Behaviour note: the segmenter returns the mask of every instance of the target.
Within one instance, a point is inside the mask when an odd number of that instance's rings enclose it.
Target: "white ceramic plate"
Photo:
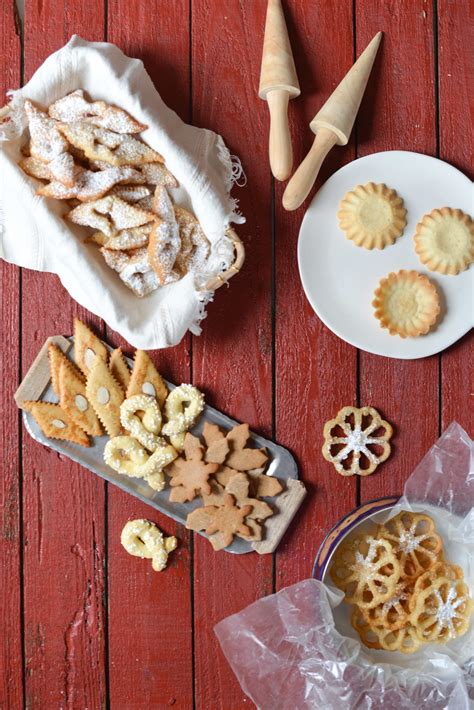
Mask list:
[[[328,180],[315,196],[305,215],[301,226],[298,245],[299,271],[305,293],[313,309],[328,328],[345,341],[365,351],[393,358],[412,359],[424,357],[440,352],[459,339],[474,325],[474,267],[456,276],[444,276],[427,270],[420,262],[414,250],[413,236],[417,222],[432,209],[447,206],[461,209],[472,216],[474,206],[473,185],[465,175],[447,163],[425,155],[402,151],[386,151],[361,158],[343,167]],[[403,268],[416,270],[429,276],[437,285],[442,295],[443,317],[436,329],[424,336],[402,339],[381,328],[373,313],[373,293],[381,277]],[[356,186],[369,182],[384,183],[395,189],[405,202],[408,222],[403,235],[393,245],[381,250],[367,250],[353,245],[339,228],[337,217],[338,206],[345,193]]]

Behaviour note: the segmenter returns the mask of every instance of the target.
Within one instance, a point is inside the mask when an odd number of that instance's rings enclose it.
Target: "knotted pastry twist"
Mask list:
[[[135,556],[152,560],[152,566],[155,571],[162,571],[166,566],[169,552],[177,548],[177,539],[173,536],[165,538],[157,526],[147,520],[141,519],[136,519],[128,522],[124,527],[121,534],[121,543],[128,553]]]
[[[195,422],[197,418],[202,411],[204,406],[204,396],[197,388],[189,384],[183,384],[171,391],[166,400],[165,405],[165,413],[168,420],[163,426],[162,431],[164,435],[171,436],[181,434],[189,429]]]
[[[161,445],[150,455],[138,441],[130,436],[120,436],[109,439],[104,450],[104,459],[107,465],[119,473],[134,477],[144,478],[152,488],[158,491],[163,489],[165,483],[163,469],[176,458],[178,452],[170,445]]]
[[[158,436],[161,429],[162,421],[161,411],[155,397],[143,394],[137,394],[126,399],[122,404],[120,408],[120,420],[123,427],[149,451],[155,451],[161,446],[166,445],[165,439]],[[141,420],[136,414],[140,411],[144,413]]]

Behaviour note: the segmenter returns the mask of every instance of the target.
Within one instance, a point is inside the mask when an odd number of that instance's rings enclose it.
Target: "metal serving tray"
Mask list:
[[[92,447],[87,448],[65,441],[50,439],[44,435],[31,413],[23,410],[23,420],[28,433],[38,442],[60,453],[180,523],[184,525],[189,512],[203,504],[200,498],[188,503],[173,503],[169,501],[169,485],[159,492],[152,489],[143,479],[130,477],[116,472],[104,463],[103,454],[108,436],[92,437]],[[270,455],[270,462],[266,471],[267,475],[276,476],[285,483],[285,491],[273,499],[268,499],[270,503],[278,512],[265,522],[266,538],[259,542],[249,542],[237,537],[225,551],[240,554],[254,550],[262,554],[274,551],[305,495],[305,489],[302,483],[296,480],[299,475],[294,457],[286,449],[263,437],[252,433],[252,440],[257,448],[266,448]],[[46,341],[15,395],[15,400],[20,408],[25,401],[32,400],[57,401],[52,389],[47,351],[49,343],[54,343],[67,353],[73,345],[73,338],[65,338],[61,336],[54,336]],[[205,421],[216,424],[227,430],[239,423],[213,407],[206,405],[198,422],[191,430],[193,434],[200,435]],[[174,383],[166,382],[171,390],[175,387]],[[128,364],[133,365],[132,361],[127,357]],[[199,533],[206,537],[205,533]]]

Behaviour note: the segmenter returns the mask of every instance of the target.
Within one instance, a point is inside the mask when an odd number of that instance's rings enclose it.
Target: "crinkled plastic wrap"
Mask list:
[[[340,630],[345,626],[338,618],[348,618],[348,606],[342,603],[342,593],[317,580],[307,579],[254,603],[241,612],[221,621],[215,628],[220,644],[244,691],[261,710],[325,709],[330,710],[413,710],[419,708],[430,710],[465,710],[474,707],[474,625],[472,619],[468,633],[444,645],[432,643],[413,655],[367,649],[347,622],[347,634]],[[404,495],[399,504],[384,517],[389,518],[401,509],[424,510],[433,517],[443,538],[446,559],[462,565],[467,583],[474,590],[474,443],[457,423],[453,422],[420,463],[406,483]]]

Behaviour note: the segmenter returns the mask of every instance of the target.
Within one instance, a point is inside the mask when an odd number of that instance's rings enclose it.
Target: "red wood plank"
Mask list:
[[[101,707],[105,702],[104,650],[105,620],[103,605],[104,581],[104,486],[99,478],[35,443],[26,433],[23,439],[24,513],[25,556],[24,561],[26,688],[26,705],[33,707]],[[28,79],[48,54],[60,47],[75,32],[91,39],[101,39],[103,35],[103,7],[100,1],[67,3],[60,0],[33,0],[26,5],[25,28],[25,71]],[[68,296],[55,276],[24,271],[22,285],[22,368],[24,374],[47,335],[71,332],[73,313],[92,321]]]
[[[305,297],[298,274],[297,241],[300,223],[312,195],[297,212],[289,213],[282,208],[281,199],[285,185],[278,184],[276,191],[276,434],[279,442],[289,447],[297,457],[301,476],[308,488],[309,495],[295,523],[277,553],[277,588],[283,587],[310,576],[316,551],[330,527],[355,505],[355,481],[339,476],[321,454],[323,426],[342,406],[356,404],[356,350],[332,334],[315,315]],[[322,1],[307,3],[295,1],[285,3],[286,12],[302,94],[290,104],[296,166],[308,150],[314,138],[308,123],[353,63],[353,33],[352,2],[327,3]],[[317,188],[334,172],[354,157],[354,145],[352,140],[348,146],[334,149],[327,158],[317,184]]]
[[[0,341],[3,345],[0,354],[0,369],[2,376],[0,383],[0,399],[2,403],[0,468],[2,475],[0,490],[0,588],[9,591],[1,595],[0,606],[0,706],[6,707],[21,707],[23,703],[23,692],[21,618],[21,594],[20,483],[19,420],[13,396],[19,377],[19,332],[20,328],[19,299],[19,269],[0,260],[0,283],[3,295],[0,306]],[[13,2],[3,3],[0,9],[2,32],[0,38],[0,104],[4,103],[6,89],[19,87],[20,82],[20,64],[21,52],[19,32],[15,25],[15,6]]]
[[[140,708],[145,707],[165,707],[190,708],[193,703],[191,577],[190,536],[184,528],[112,486],[108,486],[109,597],[109,652],[110,700],[112,707]],[[116,44],[130,56],[141,58],[163,99],[185,120],[189,120],[189,4],[184,0],[170,4],[162,3],[152,17],[145,3],[131,3],[124,0],[113,0],[109,5],[108,39]],[[168,570],[159,574],[152,571],[150,563],[131,558],[120,545],[120,532],[127,520],[143,516],[157,523],[166,534],[175,534],[179,540],[179,549],[171,555]],[[179,347],[151,354],[161,373],[173,382],[190,382],[190,339],[186,337]],[[116,334],[108,333],[108,339],[115,344],[122,344],[130,356],[133,352]],[[123,578],[130,580],[130,584],[123,585]]]
[[[193,340],[193,371],[196,384],[205,391],[208,402],[242,421],[249,422],[252,429],[270,436],[272,429],[272,418],[271,235],[271,186],[266,155],[266,127],[261,102],[256,95],[265,12],[265,2],[242,3],[233,0],[216,11],[216,5],[208,0],[193,0],[192,11],[193,122],[221,133],[230,150],[239,155],[248,177],[248,187],[235,193],[248,222],[237,230],[245,243],[248,256],[241,274],[232,279],[229,289],[222,288],[217,292],[200,337]],[[272,591],[272,558],[255,555],[236,556],[223,552],[215,553],[207,541],[196,535],[194,539],[195,679],[197,708],[230,709],[243,707],[246,700],[219,648],[213,632],[213,625],[226,616],[239,610],[257,598]]]
[[[473,44],[472,17],[472,2],[470,14],[469,3],[458,3],[442,0],[438,4],[438,41],[440,157],[459,167],[472,179],[474,175],[472,156],[474,152],[474,127],[468,116],[472,115],[473,105],[471,86],[474,73],[474,54],[468,49]],[[442,408],[441,416],[443,430],[451,421],[457,420],[473,438],[474,436],[474,336],[472,332],[444,353],[441,358]]]
[[[382,30],[384,34],[379,55],[358,120],[358,155],[364,155],[378,151],[400,149],[417,151],[432,154],[436,153],[436,125],[433,14],[433,3],[422,0],[401,0],[397,5],[397,11],[382,0],[372,0],[370,4],[357,2],[357,49],[359,54],[377,31]],[[387,359],[361,352],[360,361],[360,403],[375,406],[395,427],[394,449],[391,457],[375,475],[361,479],[361,500],[401,493],[406,479],[426,451],[436,440],[438,432],[438,388],[439,360],[437,356],[420,360],[406,361]]]

